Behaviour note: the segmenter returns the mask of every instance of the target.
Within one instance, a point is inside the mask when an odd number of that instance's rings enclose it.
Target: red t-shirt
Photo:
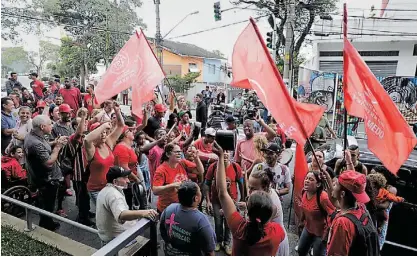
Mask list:
[[[160,164],[160,161],[164,151],[165,150],[157,145],[156,145],[151,149],[149,150],[148,161],[149,159],[149,163],[150,177],[152,183],[155,172],[157,168]]]
[[[70,89],[62,88],[59,91],[59,96],[60,94],[63,98],[64,102],[65,103],[69,105],[72,110],[73,108],[72,116],[75,117],[76,113],[78,110],[80,106],[79,106],[81,102],[81,93],[79,89],[75,87],[71,87]]]
[[[137,165],[138,161],[137,156],[133,148],[129,147],[122,143],[118,143],[115,147],[113,151],[114,159],[114,165],[119,166],[125,166],[127,165],[132,172],[136,175],[137,175]]]
[[[283,229],[280,224],[272,222],[268,222],[264,227],[265,236],[261,238],[258,242],[251,246],[248,245],[245,239],[246,233],[246,228],[248,221],[246,220],[236,211],[227,219],[229,227],[232,233],[233,237],[233,243],[232,256],[275,256],[276,253],[280,244],[285,238],[285,233]]]
[[[180,122],[178,125],[179,132],[180,131],[185,131],[188,137],[189,135],[190,137],[191,131],[191,125],[189,123],[185,124],[184,124]]]
[[[329,234],[329,238],[327,246],[327,256],[348,256],[349,252],[351,246],[356,233],[356,229],[354,223],[346,217],[340,217],[342,213],[338,213],[332,223]],[[348,211],[350,213],[354,215],[359,219],[365,211],[365,207],[361,204],[356,210],[352,210]],[[367,224],[367,222],[371,222],[367,219],[365,219],[363,225]]]
[[[42,91],[44,87],[44,83],[43,82],[39,80],[35,80],[33,84],[32,85],[32,89],[35,94],[40,97],[43,97],[43,93]]]
[[[153,186],[162,186],[171,184],[177,182],[182,182],[188,180],[187,172],[184,167],[192,168],[196,168],[196,164],[187,160],[182,159],[180,163],[174,169],[170,167],[166,162],[162,163],[156,170],[155,175],[153,179]],[[172,189],[165,192],[158,197],[157,205],[157,209],[161,212],[172,203],[178,203],[178,197],[176,189]]]
[[[235,164],[236,168],[236,172],[234,169],[233,164],[228,165],[226,169],[226,182],[231,184],[230,185],[229,194],[233,200],[237,201],[237,181],[243,179],[242,171],[240,165],[236,163]],[[218,197],[215,180],[217,169],[217,161],[209,166],[205,179],[210,182],[211,182],[211,195],[210,200],[215,202],[217,203],[219,202]],[[214,166],[216,166],[216,169],[214,169]]]
[[[91,115],[92,111],[94,108],[92,98],[92,96],[88,94],[86,95],[84,95],[84,105],[87,109],[89,114]],[[98,102],[96,98],[94,98],[94,104],[97,105],[98,105]]]
[[[217,155],[213,153],[213,149],[212,144],[207,144],[205,145],[203,141],[204,141],[204,138],[200,138],[194,142],[194,146],[195,146],[198,151],[199,149],[199,155],[198,155],[203,162],[205,162],[209,160],[218,160],[218,156]]]
[[[93,159],[90,165],[90,175],[88,180],[87,187],[88,191],[99,191],[106,186],[107,182],[106,175],[110,167],[114,165],[114,156],[111,149],[106,145],[108,149],[109,153],[109,155],[105,158],[101,157],[101,156],[98,151],[98,148],[95,149],[95,151]]]
[[[305,218],[305,222],[304,224],[307,231],[311,234],[313,234],[318,237],[322,237],[324,232],[327,227],[328,222],[328,216],[324,217],[317,203],[317,196],[313,195],[311,199],[308,200],[307,193],[303,193],[301,201],[301,208],[304,214]],[[320,203],[323,210],[325,210],[328,215],[331,215],[335,210],[335,208],[329,199],[327,192],[322,191],[320,197]]]

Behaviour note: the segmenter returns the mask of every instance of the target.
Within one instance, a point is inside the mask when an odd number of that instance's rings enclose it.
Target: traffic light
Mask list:
[[[217,21],[221,20],[221,9],[220,2],[215,2],[214,5],[214,15],[215,21]]]
[[[272,38],[273,36],[273,32],[268,32],[267,35],[267,40],[266,38],[267,43],[267,47],[272,49],[273,47],[273,42]]]

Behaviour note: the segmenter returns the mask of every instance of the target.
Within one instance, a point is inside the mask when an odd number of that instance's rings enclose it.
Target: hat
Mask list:
[[[269,144],[265,147],[262,148],[261,151],[279,152],[282,149],[275,143],[271,143]]]
[[[68,104],[61,104],[59,107],[59,112],[62,113],[70,113],[72,110]]]
[[[92,131],[101,125],[101,123],[99,122],[95,122],[97,123],[94,123],[91,125],[89,130]]]
[[[126,125],[123,127],[122,133],[124,134],[127,130],[131,129],[135,129],[135,127],[130,127]]]
[[[131,174],[131,171],[129,170],[125,170],[121,167],[117,166],[114,166],[110,167],[106,175],[107,184],[108,183],[112,183],[114,179],[116,179],[120,177],[125,177]]]
[[[341,185],[351,192],[359,203],[366,203],[370,201],[370,199],[368,195],[367,195],[365,191],[366,185],[366,176],[353,170],[349,170],[344,172],[338,177],[338,181],[340,185]]]
[[[28,75],[38,77],[38,74],[35,72],[33,72]]]
[[[164,106],[166,105],[160,104],[156,104],[154,108],[156,112],[164,112],[168,109]]]
[[[186,111],[181,111],[178,113],[178,117],[181,118],[182,118],[183,115],[186,114]]]
[[[215,137],[216,135],[216,130],[213,128],[207,128],[205,131],[205,135],[211,136]]]
[[[231,115],[230,115],[224,120],[228,123],[235,122],[235,120],[233,116]]]
[[[39,107],[44,108],[46,107],[46,102],[42,101],[44,100],[39,100],[37,103],[36,109],[37,108],[41,108]]]

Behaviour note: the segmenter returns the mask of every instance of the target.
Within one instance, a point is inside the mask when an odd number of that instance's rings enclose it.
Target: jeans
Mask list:
[[[55,202],[57,198],[58,189],[60,185],[60,182],[56,181],[50,181],[45,184],[39,187],[39,204],[40,208],[51,213],[53,213],[55,208]],[[40,215],[39,225],[42,226],[47,226],[52,225],[53,221],[52,218],[42,215]]]
[[[86,182],[78,181],[73,181],[73,186],[76,193],[76,204],[78,207],[79,211],[78,215],[78,219],[82,221],[87,220],[89,219],[90,203],[90,197],[88,193],[87,187],[87,183]]]
[[[313,255],[316,256],[325,256],[326,254],[326,247],[322,240],[322,238],[310,233],[304,228],[301,234],[298,244],[298,250],[299,256],[306,256],[308,253],[311,247],[313,247]]]
[[[231,240],[231,232],[229,228],[228,227],[226,220],[223,215],[220,215],[220,209],[222,209],[222,208],[219,203],[212,203],[213,207],[215,230],[217,241],[218,243],[225,242],[225,244],[230,244]]]

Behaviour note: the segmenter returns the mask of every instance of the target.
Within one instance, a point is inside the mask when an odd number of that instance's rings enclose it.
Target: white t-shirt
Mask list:
[[[273,222],[281,224],[283,226],[284,226],[283,219],[283,213],[281,201],[275,190],[270,190],[269,193],[270,197],[272,201],[273,205],[275,205],[277,209],[277,211],[276,215],[272,219]]]
[[[126,210],[129,210],[124,194],[112,184],[107,184],[99,193],[97,197],[96,212],[96,224],[98,231],[99,236],[101,240],[105,242],[109,242],[123,232],[128,228],[134,225],[136,221],[130,222],[124,222],[119,219],[121,213]]]
[[[272,187],[277,190],[285,188],[285,184],[287,183],[291,183],[291,177],[289,169],[286,165],[281,164],[277,162],[275,166],[274,167],[270,167],[267,163],[263,162],[254,166],[253,170],[264,170],[269,168],[274,173],[274,177],[272,183]]]

